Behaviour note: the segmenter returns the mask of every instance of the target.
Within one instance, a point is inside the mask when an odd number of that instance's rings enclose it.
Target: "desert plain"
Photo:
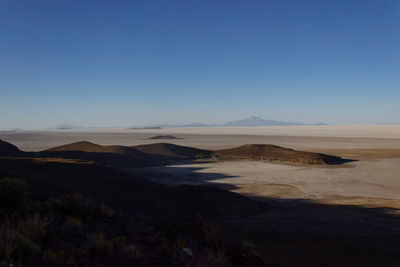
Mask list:
[[[136,145],[165,142],[186,146],[213,150],[231,148],[246,144],[271,144],[299,150],[330,154],[356,160],[340,166],[298,166],[264,161],[242,160],[202,160],[175,165],[137,169],[124,169],[129,172],[149,174],[149,179],[170,186],[183,184],[212,185],[258,199],[269,198],[286,200],[295,199],[306,199],[316,201],[364,205],[381,205],[393,207],[400,207],[400,126],[372,125],[370,126],[283,126],[261,127],[213,127],[146,129],[99,129],[93,130],[33,131],[1,132],[0,138],[16,145],[21,149],[27,151],[38,151],[65,144],[84,140],[103,145]],[[170,140],[148,139],[153,136],[165,134],[173,135],[179,138]]]

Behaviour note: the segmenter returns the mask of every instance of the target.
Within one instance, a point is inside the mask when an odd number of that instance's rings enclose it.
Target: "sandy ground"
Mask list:
[[[400,159],[384,159],[373,161],[361,161],[350,164],[346,167],[302,167],[255,161],[223,161],[181,165],[156,168],[160,173],[164,172],[165,176],[161,178],[152,179],[169,184],[211,184],[250,196],[261,197],[308,199],[314,199],[331,198],[335,196],[382,198],[400,199]]]
[[[223,135],[237,135],[288,136],[324,137],[356,137],[379,138],[400,138],[400,125],[362,125],[356,126],[350,125],[344,126],[336,125],[332,126],[276,126],[254,127],[208,127],[186,128],[170,128],[150,130],[146,129],[136,130],[134,131],[146,133],[150,132],[155,133],[165,133],[188,134],[199,134],[206,135],[210,134]]]
[[[310,150],[335,149],[400,149],[400,126],[295,126],[285,127],[276,126],[272,127],[246,127],[194,128],[178,128],[131,130],[105,130],[67,131],[27,132],[23,131],[15,132],[0,132],[0,139],[10,142],[27,151],[37,151],[68,143],[85,140],[103,145],[136,145],[150,143],[166,142],[206,149],[224,149],[246,144],[258,143],[263,144],[273,144],[297,149]],[[170,134],[182,138],[175,140],[149,140],[148,138],[160,134]]]
[[[294,126],[290,127],[191,128],[127,130],[65,131],[31,132],[0,132],[0,139],[10,142],[27,151],[37,151],[68,143],[85,140],[104,145],[118,144],[123,145],[132,145],[165,142],[207,149],[224,149],[250,143],[273,144],[296,149],[326,153],[361,160],[350,164],[343,168],[327,168],[301,167],[252,161],[229,161],[200,163],[139,170],[159,182],[176,185],[184,183],[199,184],[209,184],[218,186],[253,197],[269,197],[287,199],[300,198],[326,200],[344,203],[349,200],[361,203],[378,203],[382,205],[394,206],[399,205],[400,195],[400,126]],[[159,134],[171,134],[184,139],[170,140],[151,140],[147,138]],[[386,199],[392,199],[394,203],[387,203]]]

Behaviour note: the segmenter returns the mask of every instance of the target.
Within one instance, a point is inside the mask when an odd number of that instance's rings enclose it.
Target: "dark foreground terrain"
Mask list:
[[[306,200],[259,199],[253,200],[231,192],[209,186],[181,186],[169,188],[147,181],[146,177],[126,173],[89,159],[50,158],[20,151],[14,147],[3,144],[0,159],[0,214],[1,223],[0,236],[0,261],[5,264],[13,264],[25,266],[99,266],[103,264],[109,266],[398,266],[400,262],[400,218],[389,208],[369,208],[354,206],[319,204]],[[121,150],[117,147],[110,147],[112,154]],[[169,149],[159,157],[171,156]],[[4,155],[6,150],[12,151],[13,155]],[[97,146],[88,145],[92,151]],[[147,147],[143,153],[150,154]]]

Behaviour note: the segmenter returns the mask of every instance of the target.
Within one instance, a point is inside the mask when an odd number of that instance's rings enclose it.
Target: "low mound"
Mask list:
[[[124,154],[137,154],[138,152],[129,147],[114,145],[108,146],[104,146],[85,141],[79,141],[81,142],[77,142],[60,146],[46,150],[46,151],[50,151],[54,152],[59,151],[78,151],[94,153],[103,153]]]
[[[40,152],[38,156],[45,157],[57,157],[71,159],[78,159],[89,160],[104,165],[123,168],[153,166],[168,164],[170,161],[186,159],[211,158],[213,152],[211,151],[188,147],[164,143],[153,144],[136,146],[132,147],[114,145],[110,146],[104,146],[92,143],[86,141],[82,141],[53,148]]]
[[[181,139],[183,138],[179,138],[172,135],[158,135],[156,136],[151,137],[148,139]]]
[[[7,142],[0,140],[0,156],[23,156],[24,154],[24,152],[18,149],[19,148]]]
[[[301,151],[297,151],[292,149],[281,147],[273,145],[261,144],[248,144],[235,148],[216,151],[215,155],[219,158],[244,159],[266,160],[273,161],[277,161],[294,163],[305,164],[328,165],[336,165],[343,164],[352,160],[344,159],[340,157],[317,153]]]
[[[212,157],[213,153],[212,151],[199,149],[190,147],[183,146],[167,143],[157,143],[155,144],[151,144],[134,146],[133,148],[139,151],[150,154],[175,158],[186,159],[193,159],[208,158]]]
[[[167,163],[165,159],[144,153],[131,147],[114,145],[110,146],[103,146],[85,141],[81,141],[53,148],[40,152],[39,156],[50,157],[58,157],[70,159],[79,159],[90,160],[103,165],[118,167],[137,167],[157,165],[163,165]]]

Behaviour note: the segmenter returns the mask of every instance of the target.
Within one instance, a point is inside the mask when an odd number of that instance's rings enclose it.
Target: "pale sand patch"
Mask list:
[[[67,131],[63,130],[52,132],[106,132],[111,133],[113,132],[128,133],[132,132],[137,133],[176,134],[191,134],[214,135],[264,135],[287,136],[304,136],[335,137],[358,137],[381,138],[400,138],[400,125],[328,125],[326,126],[270,126],[248,127],[188,127],[174,128],[152,129],[134,129],[130,130],[126,129],[122,129],[72,130]]]
[[[278,199],[282,198],[289,199],[304,199],[304,195],[302,191],[297,187],[292,185],[276,184],[234,184],[239,188],[231,190],[232,191],[249,197],[256,198],[271,198]]]
[[[299,194],[292,190],[283,189],[285,185],[297,188],[303,193],[301,198],[312,199],[320,199],[334,195],[349,197],[358,197],[381,198],[400,199],[400,159],[381,159],[374,161],[362,161],[351,163],[352,168],[299,167],[256,161],[224,161],[173,166],[168,167],[168,173],[174,173],[172,181],[185,183],[185,176],[190,176],[190,182],[209,184],[240,191],[260,197],[266,196],[286,198],[298,198]],[[279,188],[270,185],[283,185]]]

